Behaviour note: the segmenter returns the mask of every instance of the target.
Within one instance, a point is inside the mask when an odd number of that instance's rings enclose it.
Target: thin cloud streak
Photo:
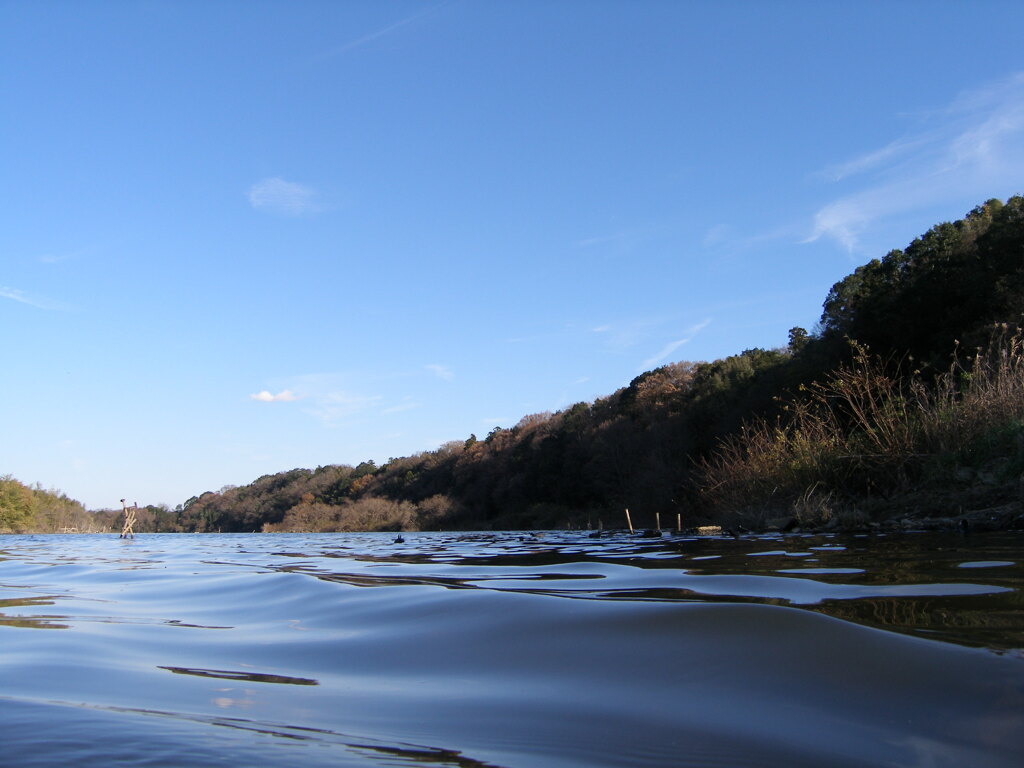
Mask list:
[[[821,207],[814,217],[813,232],[802,241],[808,243],[827,237],[836,241],[852,254],[858,247],[860,234],[877,220],[972,196],[978,200],[996,195],[1018,193],[1024,176],[1024,76],[1022,72],[990,85],[962,94],[946,109],[928,117],[926,129],[837,166],[826,173],[838,181],[865,176],[866,185]]]
[[[437,11],[446,6],[451,4],[451,0],[439,4],[399,20],[376,31],[350,41],[340,46],[314,57],[313,61],[320,61],[335,57],[360,47],[385,36],[401,28]]]
[[[909,154],[928,142],[927,137],[918,137],[914,139],[902,139],[894,141],[878,150],[872,151],[846,162],[828,168],[820,175],[830,181],[839,181],[877,168]]]
[[[277,177],[264,179],[252,185],[247,192],[247,197],[253,208],[259,211],[289,216],[298,216],[317,212],[319,209],[314,200],[316,193],[312,188]]]
[[[454,381],[455,376],[454,372],[449,367],[438,364],[429,364],[424,367],[439,378],[445,381]]]
[[[598,335],[602,340],[606,348],[616,352],[622,352],[640,344],[650,337],[652,329],[663,325],[667,321],[662,318],[643,318],[614,323],[607,323],[590,328],[590,333]]]
[[[0,298],[4,298],[39,309],[50,311],[58,311],[68,309],[67,305],[44,297],[35,296],[16,289],[4,286],[0,286]]]
[[[711,323],[711,319],[708,318],[686,330],[683,338],[671,342],[667,344],[655,355],[643,361],[642,366],[643,370],[648,370],[666,360],[678,349],[689,342],[706,327]]]
[[[380,411],[382,415],[389,415],[414,410],[422,406],[419,402],[407,401],[396,405],[385,408]]]
[[[47,253],[37,257],[38,262],[44,264],[57,264],[77,259],[94,253],[97,249],[93,248],[85,248],[71,251],[56,253]]]
[[[326,426],[334,426],[343,421],[372,409],[383,399],[379,396],[369,396],[356,394],[344,391],[333,391],[318,395],[312,398],[314,405],[306,411],[317,418]]]

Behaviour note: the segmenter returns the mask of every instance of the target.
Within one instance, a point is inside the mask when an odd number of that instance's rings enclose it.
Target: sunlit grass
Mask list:
[[[983,470],[1004,480],[1020,473],[1024,451],[1024,340],[1001,325],[993,344],[965,360],[962,354],[939,376],[927,377],[911,367],[912,361],[893,362],[871,355],[865,347],[854,345],[854,358],[824,380],[801,389],[797,396],[784,405],[783,415],[774,419],[760,418],[747,422],[739,433],[723,440],[717,451],[700,463],[705,497],[718,512],[738,512],[752,508],[785,509],[810,522],[825,522],[835,513],[869,497],[902,492],[924,483],[941,485]]]

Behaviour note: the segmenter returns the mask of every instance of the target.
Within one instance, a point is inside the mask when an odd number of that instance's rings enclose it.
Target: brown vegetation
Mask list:
[[[300,503],[286,512],[281,522],[275,524],[267,523],[263,525],[263,532],[299,532],[306,531],[329,532],[354,531],[402,531],[419,530],[419,509],[408,501],[393,501],[381,498],[366,498],[345,502],[339,505],[330,505],[315,501],[312,493],[305,493]]]
[[[930,380],[917,370],[905,371],[910,361],[897,365],[870,354],[857,344],[852,362],[843,365],[822,382],[802,387],[801,395],[787,403],[780,417],[752,419],[736,434],[723,439],[720,449],[699,462],[705,497],[716,515],[732,514],[755,522],[782,511],[794,512],[802,523],[826,524],[832,515],[871,508],[870,499],[898,495],[918,486],[951,488],[974,479],[979,471],[997,472],[998,479],[1015,482],[1024,467],[1024,343],[1019,335],[1007,335],[1007,326],[1000,326],[1001,336],[966,363],[958,356],[946,371]]]
[[[906,247],[857,268],[829,290],[817,330],[791,329],[786,348],[749,350],[712,362],[670,364],[642,373],[613,394],[558,411],[527,415],[514,426],[448,443],[438,449],[387,461],[291,470],[193,497],[173,511],[158,506],[139,509],[139,531],[404,530],[579,527],[619,521],[628,507],[637,527],[653,527],[658,516],[692,526],[739,515],[751,525],[772,514],[796,515],[800,522],[823,524],[837,518],[864,518],[907,506],[946,513],[961,506],[1020,504],[1015,486],[1024,466],[1024,404],[1020,339],[1002,324],[1024,318],[1024,197],[987,201],[958,221],[938,224]],[[22,491],[0,488],[0,529],[22,530],[37,513],[26,514]],[[985,350],[984,354],[963,354],[956,340]]]

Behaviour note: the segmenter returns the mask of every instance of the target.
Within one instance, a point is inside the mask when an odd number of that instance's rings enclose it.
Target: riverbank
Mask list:
[[[829,497],[816,497],[810,493],[788,509],[751,510],[730,514],[726,520],[706,522],[719,525],[724,530],[758,532],[777,531],[787,532],[814,531],[844,532],[899,531],[1024,531],[1024,479],[1011,483],[979,482],[960,489],[917,489],[883,498],[837,501]]]

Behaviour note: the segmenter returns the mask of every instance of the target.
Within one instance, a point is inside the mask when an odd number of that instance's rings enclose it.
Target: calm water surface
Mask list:
[[[597,539],[577,531],[541,534],[405,534],[404,544],[385,534],[201,535],[0,536],[0,764],[24,766],[451,766],[457,768],[575,766],[1024,766],[1024,535],[780,536],[737,539],[609,536]]]

